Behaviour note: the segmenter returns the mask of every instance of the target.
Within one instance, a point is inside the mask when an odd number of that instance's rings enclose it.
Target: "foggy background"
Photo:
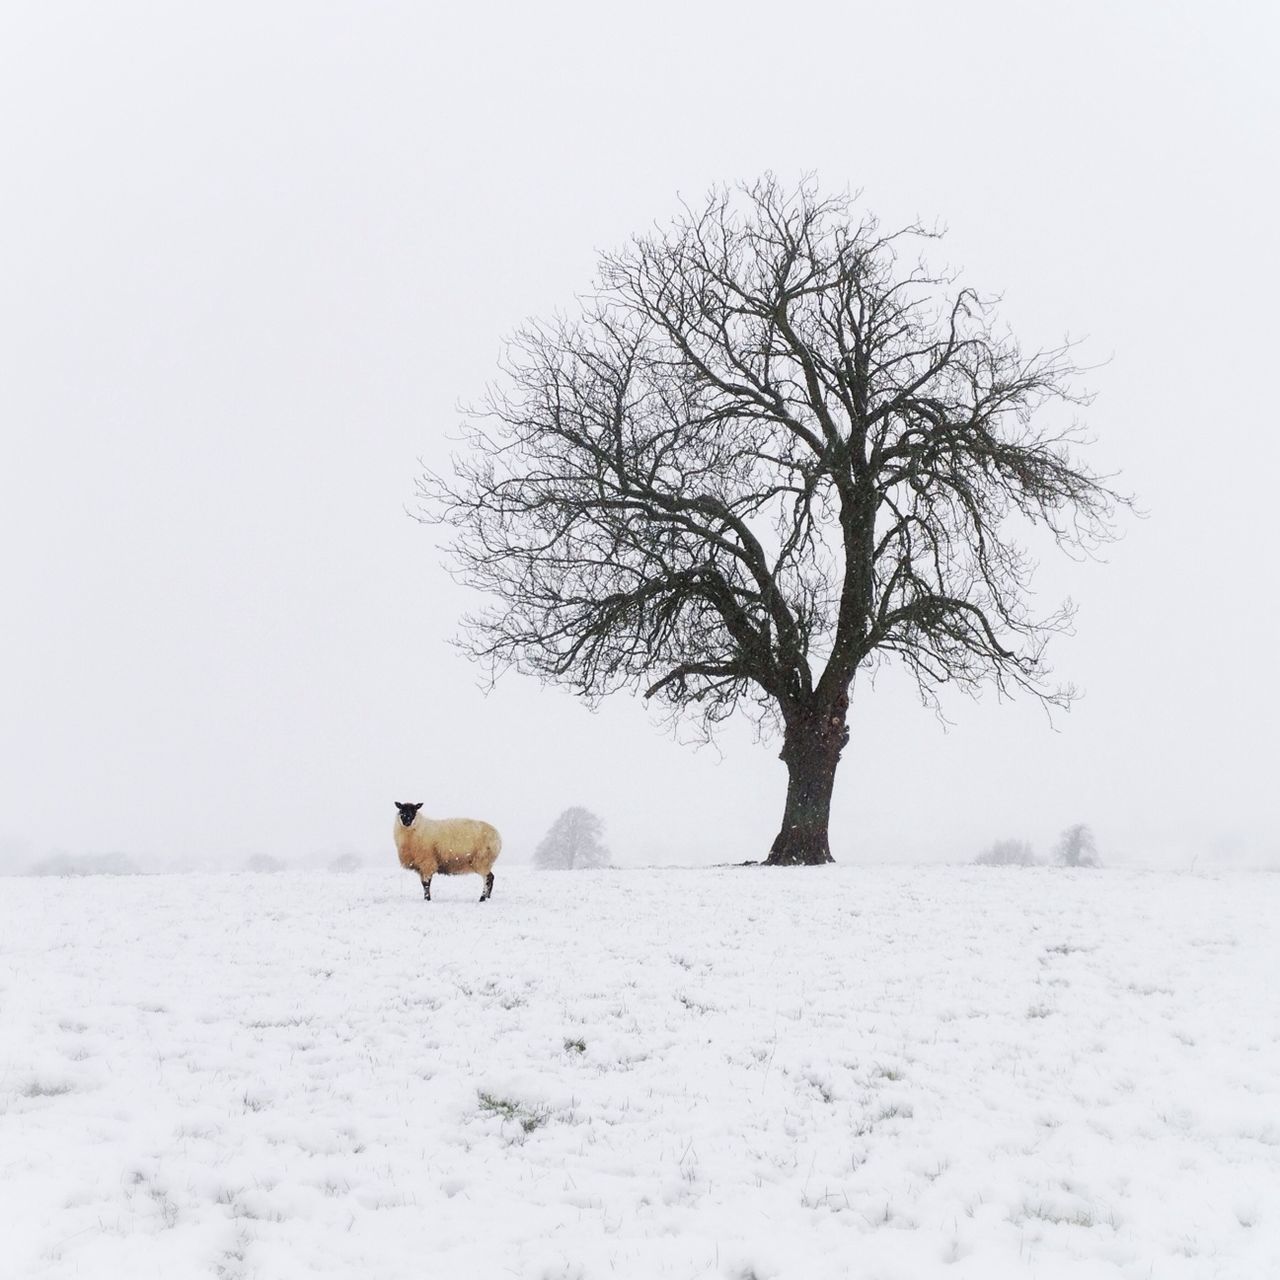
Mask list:
[[[886,226],[920,218],[950,227],[937,258],[1005,299],[1001,313],[1028,348],[1077,336],[1091,365],[1093,465],[1116,471],[1147,511],[1101,564],[1044,563],[1040,599],[1076,598],[1078,633],[1051,646],[1054,669],[1087,695],[1052,727],[1036,703],[944,698],[947,733],[901,678],[857,683],[831,827],[837,861],[966,859],[1001,835],[1030,837],[1042,854],[1067,822],[1090,822],[1107,863],[1259,865],[1278,861],[1275,537],[1270,499],[1280,455],[1271,390],[1276,352],[1276,7],[1266,4],[971,3],[687,6],[332,4],[8,4],[0,21],[0,867],[18,868],[52,852],[123,853],[150,868],[355,854],[392,865],[392,800],[491,819],[522,861],[563,807],[581,803],[601,814],[616,862],[713,862],[765,856],[780,819],[786,773],[744,723],[698,753],[677,744],[625,697],[592,715],[566,694],[510,676],[488,698],[448,640],[473,598],[440,570],[433,531],[408,519],[416,473],[446,461],[458,407],[492,377],[504,334],[589,286],[595,256],[722,181],[814,171],[826,192],[853,186]]]

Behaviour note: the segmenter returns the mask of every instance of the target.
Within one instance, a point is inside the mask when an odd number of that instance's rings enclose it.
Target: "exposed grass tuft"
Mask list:
[[[681,993],[676,996],[678,1000],[688,1011],[701,1015],[705,1015],[715,1011],[714,1007],[694,999],[685,993]]]
[[[504,1121],[509,1120],[517,1122],[525,1133],[530,1133],[546,1124],[551,1114],[549,1109],[544,1107],[532,1107],[512,1099],[504,1098],[489,1092],[481,1090],[477,1095],[481,1111],[500,1116]]]
[[[73,1086],[65,1082],[51,1082],[36,1080],[26,1086],[20,1091],[23,1096],[28,1098],[53,1097],[64,1095],[73,1091]]]

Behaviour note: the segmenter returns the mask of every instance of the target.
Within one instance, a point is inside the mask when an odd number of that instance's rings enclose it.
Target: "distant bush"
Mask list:
[[[332,872],[350,873],[359,870],[363,865],[363,860],[354,853],[345,853],[331,859],[327,865],[327,869]]]
[[[286,870],[286,864],[281,860],[270,855],[262,854],[253,854],[245,861],[245,870],[260,873],[277,873]]]
[[[1062,866],[1097,868],[1101,866],[1095,839],[1089,827],[1084,824],[1075,824],[1063,830],[1055,849],[1055,861]]]
[[[1039,862],[1030,843],[1024,840],[1006,839],[995,842],[974,859],[974,865],[991,866],[1037,866]]]
[[[40,876],[132,875],[141,873],[141,868],[131,859],[122,853],[92,854],[77,854],[58,853],[49,856],[30,866],[29,874]]]

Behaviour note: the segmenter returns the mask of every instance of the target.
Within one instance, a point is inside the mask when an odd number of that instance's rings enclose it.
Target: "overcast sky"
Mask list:
[[[777,827],[786,778],[776,748],[731,729],[717,751],[679,746],[625,697],[593,716],[565,694],[511,676],[486,698],[471,667],[446,643],[471,599],[441,571],[433,533],[406,516],[417,471],[447,458],[458,409],[493,373],[502,337],[523,319],[566,306],[590,280],[595,256],[719,181],[814,171],[826,189],[856,188],[885,223],[941,219],[949,228],[944,257],[979,288],[1004,294],[1004,314],[1027,346],[1083,337],[1097,399],[1088,413],[1098,467],[1117,470],[1148,511],[1102,564],[1045,563],[1041,597],[1075,596],[1078,634],[1053,646],[1054,667],[1087,695],[1053,726],[1033,702],[945,700],[949,732],[892,676],[856,690],[831,840],[839,861],[966,858],[997,836],[1027,836],[1044,849],[1068,821],[1092,823],[1105,859],[1163,864],[1279,859],[1276,521],[1271,507],[1280,458],[1273,390],[1277,343],[1277,7],[1270,3],[833,3],[829,5],[8,4],[0,11],[0,862],[23,864],[50,852],[125,852],[152,866],[347,852],[391,860],[392,800],[491,819],[520,859],[567,804],[596,809],[619,862],[708,862],[765,856]]]

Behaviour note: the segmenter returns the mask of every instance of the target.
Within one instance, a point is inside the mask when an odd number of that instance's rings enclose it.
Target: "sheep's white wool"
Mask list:
[[[424,817],[419,811],[410,827],[406,827],[396,818],[393,833],[401,866],[415,871],[424,878],[438,873],[447,875],[473,873],[485,876],[489,874],[501,850],[501,837],[493,826],[482,821],[462,818],[435,820]]]

